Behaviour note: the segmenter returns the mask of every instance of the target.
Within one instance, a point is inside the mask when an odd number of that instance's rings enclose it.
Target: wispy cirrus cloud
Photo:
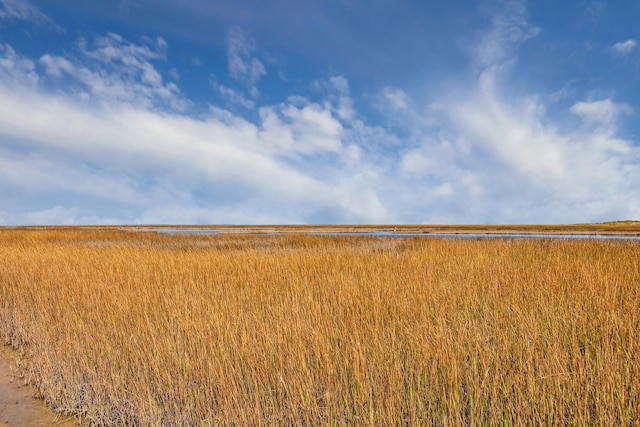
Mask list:
[[[220,94],[225,100],[233,105],[238,105],[243,107],[247,109],[252,109],[256,107],[256,102],[246,97],[239,91],[218,82],[218,80],[215,75],[211,75],[209,79],[210,84],[212,88]]]
[[[13,18],[25,20],[32,20],[36,21],[49,19],[41,11],[32,5],[26,0],[0,0],[0,18]]]
[[[0,0],[0,19],[15,19],[29,21],[35,24],[48,27],[58,32],[64,32],[64,30],[39,9],[31,4],[28,0]]]
[[[266,75],[266,69],[262,62],[255,56],[256,50],[255,41],[244,31],[237,27],[231,27],[228,32],[227,37],[227,46],[228,70],[231,77],[244,83],[248,88],[251,96],[256,97],[259,92],[256,85],[261,78]]]
[[[457,82],[455,89],[440,95],[432,103],[427,116],[416,119],[422,123],[421,135],[413,136],[420,143],[405,152],[400,162],[400,176],[413,185],[412,190],[428,200],[424,203],[425,221],[430,222],[455,222],[473,220],[483,222],[511,222],[516,216],[521,221],[538,222],[543,216],[547,222],[588,221],[594,218],[635,217],[640,207],[640,194],[633,183],[640,178],[640,150],[634,141],[620,137],[619,119],[633,112],[629,106],[609,98],[596,101],[577,101],[567,111],[583,119],[586,126],[568,128],[548,115],[544,97],[533,94],[525,97],[512,95],[505,89],[512,81],[511,67],[517,59],[517,46],[538,33],[527,22],[521,2],[510,2],[507,13],[498,13],[492,21],[492,25],[473,53],[481,65],[476,79],[464,85]],[[413,123],[414,135],[421,126]]]
[[[473,48],[473,52],[479,64],[484,67],[498,64],[508,59],[513,59],[514,52],[520,44],[534,37],[539,34],[540,29],[528,23],[526,19],[526,9],[525,4],[519,1],[505,0],[496,3],[496,9],[493,13],[491,19],[491,26],[480,38],[480,42]]]
[[[408,97],[406,93],[402,90],[398,88],[389,87],[385,87],[382,92],[384,98],[392,108],[400,110],[405,110],[408,106]]]

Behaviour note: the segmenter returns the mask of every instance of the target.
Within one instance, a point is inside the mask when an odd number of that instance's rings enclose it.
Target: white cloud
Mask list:
[[[458,85],[458,89],[441,94],[428,117],[422,119],[422,144],[404,151],[398,171],[405,184],[398,193],[399,200],[409,199],[408,187],[415,196],[425,200],[422,211],[424,222],[583,222],[636,216],[640,205],[640,192],[635,184],[640,178],[640,150],[633,141],[619,137],[618,119],[621,115],[631,113],[631,107],[608,99],[592,102],[576,102],[569,111],[582,117],[589,126],[570,128],[547,115],[547,107],[539,96],[514,97],[503,89],[510,76],[510,63],[514,57],[513,48],[526,38],[520,30],[515,31],[512,38],[506,37],[505,19],[498,18],[484,43],[478,45],[478,55],[484,65],[475,83],[468,85]],[[511,15],[511,21],[520,23],[515,27],[529,28],[526,20]],[[434,120],[439,123],[434,132]]]
[[[605,99],[603,100],[587,102],[584,101],[578,102],[571,106],[570,111],[575,114],[581,117],[590,124],[601,125],[611,128],[622,114],[629,114],[633,111],[630,106],[623,104],[616,104],[610,99]]]
[[[161,37],[147,45],[138,45],[130,42],[118,35],[110,33],[103,37],[97,37],[91,46],[82,39],[78,44],[82,56],[78,58],[68,58],[46,54],[39,59],[39,64],[44,68],[47,75],[56,79],[66,75],[72,78],[76,84],[75,91],[81,98],[100,102],[109,101],[119,101],[147,108],[155,107],[160,108],[168,107],[177,110],[185,109],[187,103],[174,82],[165,83],[163,78],[151,62],[165,59],[166,42]]]
[[[612,52],[615,56],[622,57],[627,56],[636,46],[636,41],[632,39],[628,39],[627,41],[615,43],[612,47]]]
[[[0,43],[0,78],[6,81],[11,81],[22,84],[33,85],[37,84],[39,77],[35,70],[35,63],[29,59],[17,54],[11,46]]]
[[[347,80],[341,76],[334,76],[329,79],[329,83],[333,89],[333,93],[328,98],[335,103],[336,107],[334,110],[338,117],[343,120],[353,120],[356,116],[353,101],[350,95],[350,88]]]
[[[260,110],[263,118],[257,125],[224,110],[212,109],[211,116],[198,119],[188,117],[178,112],[156,112],[152,106],[105,92],[91,92],[102,101],[87,105],[81,99],[42,91],[36,85],[17,84],[0,78],[0,133],[3,137],[0,146],[0,182],[33,201],[38,207],[22,214],[20,222],[157,222],[287,222],[332,221],[339,222],[384,221],[387,214],[372,181],[351,188],[343,184],[350,179],[351,171],[343,169],[342,160],[357,161],[353,148],[343,145],[343,127],[334,112],[337,107],[296,99]],[[41,59],[42,70],[54,79],[63,74],[80,78],[85,64],[49,55]],[[117,49],[104,53],[104,67],[110,69],[115,58],[124,57]],[[16,212],[4,212],[3,221],[16,222]],[[92,75],[105,76],[104,70],[92,69]],[[0,198],[2,206],[9,206],[9,201]],[[25,61],[15,53],[15,62]]]
[[[326,100],[326,104],[340,119],[348,121],[354,119],[356,113],[354,109],[353,100],[350,95],[350,89],[348,81],[343,76],[333,76],[325,81],[314,81],[311,86],[314,91],[318,93]]]
[[[342,140],[343,128],[341,123],[333,116],[331,109],[315,104],[304,101],[304,105],[297,105],[290,103],[282,104],[276,107],[264,107],[259,110],[263,125],[261,137],[275,148],[277,153],[288,156],[294,156],[299,154],[308,155],[323,153],[340,153],[343,149]]]
[[[559,89],[552,92],[547,95],[546,98],[551,104],[558,103],[567,100],[576,96],[576,89],[574,86],[575,82],[570,81]]]
[[[45,54],[40,58],[39,62],[45,69],[46,74],[52,77],[56,77],[57,78],[62,77],[63,74],[71,74],[75,73],[75,66],[71,62],[64,58]]]
[[[636,216],[640,205],[640,194],[635,183],[640,177],[640,150],[630,141],[618,137],[615,123],[611,122],[595,130],[581,129],[559,130],[550,121],[538,99],[506,100],[496,86],[476,91],[468,100],[452,98],[444,109],[446,133],[454,137],[426,135],[422,145],[406,152],[401,163],[400,172],[413,187],[413,191],[426,199],[425,222],[582,222]]]
[[[383,90],[383,96],[392,108],[400,110],[405,110],[408,106],[408,97],[405,92],[400,89],[391,87],[385,87]]]
[[[248,109],[254,109],[256,105],[255,101],[248,99],[240,92],[224,85],[219,83],[215,75],[211,75],[209,81],[213,89],[217,91],[221,96],[229,102],[234,105],[238,105]]]
[[[498,2],[499,11],[492,16],[492,23],[491,27],[481,38],[479,44],[475,46],[474,53],[480,65],[484,67],[501,63],[508,59],[512,59],[514,50],[522,43],[534,37],[539,34],[540,29],[528,23],[525,16],[526,10],[524,3],[520,1],[508,0]]]
[[[266,70],[262,62],[254,55],[256,51],[255,41],[243,31],[240,28],[234,27],[229,30],[227,37],[227,45],[228,67],[230,76],[246,84],[250,89],[252,96],[256,97],[258,93],[256,85],[261,78],[266,75]]]
[[[164,58],[164,52],[167,47],[166,41],[162,38],[158,38],[155,43],[151,42],[151,46],[145,45],[137,45],[129,42],[119,35],[114,33],[109,33],[105,36],[101,37],[96,37],[93,44],[94,50],[89,50],[88,43],[84,40],[80,40],[79,45],[82,52],[88,57],[96,59],[106,64],[119,63],[133,67],[139,67],[149,60],[160,59]]]

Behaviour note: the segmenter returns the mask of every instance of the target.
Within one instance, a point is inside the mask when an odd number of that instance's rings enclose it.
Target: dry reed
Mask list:
[[[1,230],[0,235],[0,334],[5,342],[23,350],[28,374],[51,406],[97,425],[634,425],[640,423],[640,243],[631,241],[466,239],[282,236],[217,235],[213,236],[175,236],[108,230]]]

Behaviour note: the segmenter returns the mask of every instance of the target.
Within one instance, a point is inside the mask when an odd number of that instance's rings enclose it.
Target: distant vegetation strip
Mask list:
[[[0,336],[23,353],[25,374],[35,383],[50,406],[98,425],[542,425],[637,425],[640,421],[640,245],[635,241],[561,240],[465,240],[287,235],[168,235],[112,229],[1,230],[0,232]]]

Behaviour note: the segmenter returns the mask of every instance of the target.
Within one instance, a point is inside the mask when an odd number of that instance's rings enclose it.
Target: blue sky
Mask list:
[[[0,0],[0,224],[127,224],[428,223],[571,223],[640,218],[640,36],[637,24],[640,2],[467,0],[443,2],[372,0],[219,0],[92,0]]]

